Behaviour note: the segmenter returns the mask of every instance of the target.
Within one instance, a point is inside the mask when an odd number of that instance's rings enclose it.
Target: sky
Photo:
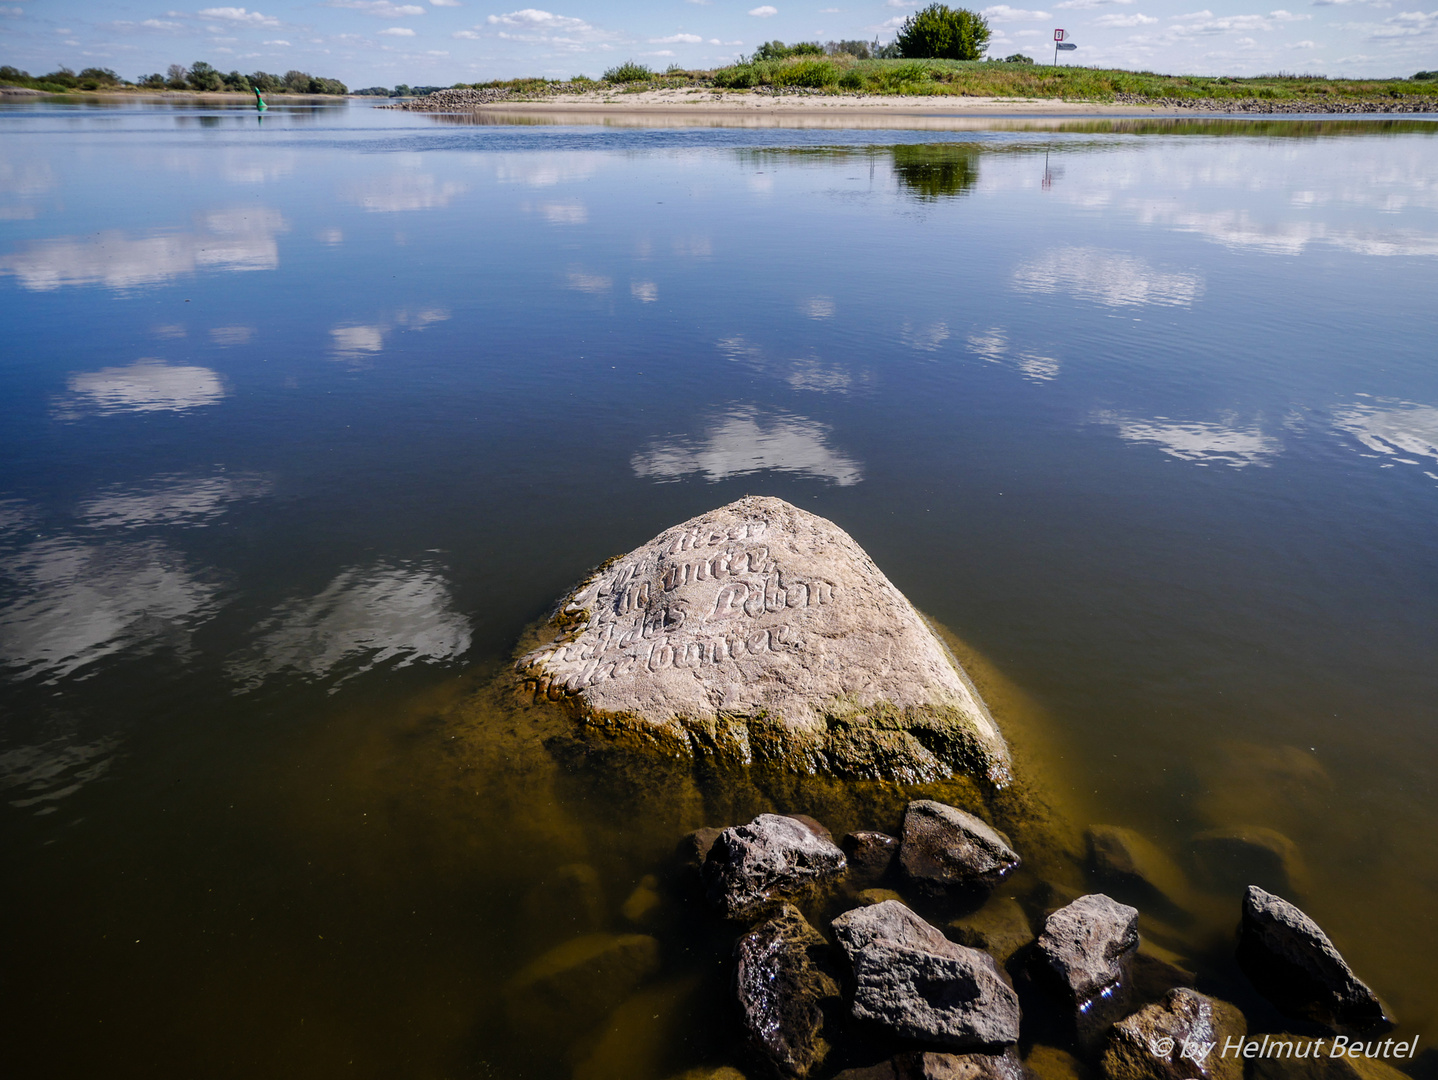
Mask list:
[[[342,80],[350,87],[450,84],[529,75],[594,77],[625,60],[663,67],[710,68],[730,63],[766,40],[891,40],[903,19],[923,5],[903,0],[775,0],[755,6],[754,0],[544,0],[551,8],[516,8],[511,0],[257,0],[262,6],[172,6],[180,0],[0,0],[0,61],[38,74],[60,67],[109,67],[127,79],[202,59],[223,70],[284,72],[293,69]],[[1017,52],[1052,61],[1054,29],[1063,28],[1078,49],[1064,57],[1067,63],[1179,73],[1250,75],[1282,71],[1347,76],[1401,76],[1438,68],[1438,0],[1292,0],[1289,8],[1269,9],[1255,0],[1057,0],[1043,7],[979,6],[993,30],[988,54],[1001,57]]]

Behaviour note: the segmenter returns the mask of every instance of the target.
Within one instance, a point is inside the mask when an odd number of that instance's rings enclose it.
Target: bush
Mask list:
[[[1433,71],[1419,71],[1412,76],[1412,79],[1421,81],[1426,80],[1438,80],[1438,70]]]
[[[774,72],[770,80],[774,86],[823,87],[838,84],[840,72],[836,65],[827,60],[804,60],[783,67]]]
[[[750,58],[750,62],[758,62],[788,59],[795,56],[823,56],[826,50],[817,42],[801,42],[790,46],[777,39],[761,45]]]
[[[1034,64],[1035,62],[1032,57],[1021,53],[1015,53],[1002,59],[1004,63]]]
[[[860,60],[867,60],[871,58],[871,48],[870,43],[860,40],[842,40],[840,41],[830,41],[825,44],[824,50],[827,55],[834,56],[845,54]]]
[[[864,88],[864,78],[856,71],[851,70],[843,74],[840,78],[838,84],[840,88],[847,90],[859,90]]]
[[[646,66],[630,61],[626,62],[603,73],[603,80],[611,83],[624,84],[633,82],[646,81],[654,77],[654,72]]]
[[[743,64],[715,71],[713,78],[713,82],[716,87],[727,89],[747,89],[753,87],[756,81],[754,70],[749,64]]]
[[[992,34],[984,16],[966,9],[952,9],[941,3],[933,3],[908,18],[900,28],[896,42],[905,58],[942,58],[958,60],[978,60],[982,55]]]
[[[907,84],[927,82],[932,79],[933,74],[927,65],[922,63],[906,63],[889,69],[883,72],[884,83],[891,88],[897,88]]]

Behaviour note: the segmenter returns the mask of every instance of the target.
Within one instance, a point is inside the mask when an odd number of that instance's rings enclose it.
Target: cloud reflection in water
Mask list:
[[[226,396],[226,389],[219,375],[210,369],[196,366],[170,365],[159,359],[145,358],[125,367],[106,368],[95,372],[73,373],[67,380],[68,394],[56,401],[55,414],[58,419],[73,420],[86,415],[106,415],[125,412],[183,411],[217,403]]]
[[[1124,253],[1088,248],[1069,247],[1053,250],[1023,264],[1013,273],[1014,286],[1022,291],[1049,293],[1068,292],[1076,297],[1109,306],[1152,305],[1191,305],[1203,292],[1204,280],[1196,274],[1158,271],[1142,258]]]
[[[321,679],[342,666],[348,668],[336,684],[392,659],[399,668],[418,661],[443,662],[460,656],[471,647],[470,621],[454,610],[449,586],[437,568],[424,565],[392,565],[380,563],[367,568],[353,568],[340,573],[319,595],[285,601],[255,629],[257,641],[228,664],[230,675],[246,690],[255,688],[271,677],[287,672],[307,679]]]
[[[666,483],[696,472],[711,482],[771,470],[848,486],[862,481],[862,465],[829,446],[830,428],[813,420],[780,412],[762,416],[758,409],[746,406],[735,408],[717,419],[702,436],[659,440],[630,460],[636,476]]]
[[[1250,465],[1267,466],[1266,459],[1281,451],[1281,444],[1255,426],[1245,427],[1201,421],[1174,421],[1167,417],[1143,419],[1107,412],[1094,416],[1097,422],[1115,427],[1119,436],[1127,441],[1152,444],[1170,456],[1201,465],[1222,464],[1240,468]]]

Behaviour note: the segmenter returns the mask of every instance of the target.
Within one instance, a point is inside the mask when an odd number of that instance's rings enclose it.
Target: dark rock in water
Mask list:
[[[902,824],[899,860],[906,878],[923,889],[939,892],[990,889],[1020,864],[1020,858],[1011,848],[1006,837],[975,816],[947,805],[929,800],[918,800],[908,804]]]
[[[664,899],[658,890],[659,884],[657,877],[646,874],[620,907],[620,914],[629,922],[640,925],[648,924],[657,921],[663,908]]]
[[[1222,744],[1212,759],[1196,761],[1200,790],[1195,809],[1215,827],[1228,828],[1255,823],[1287,831],[1295,830],[1316,816],[1326,813],[1333,784],[1320,760],[1310,751],[1296,746],[1268,746],[1239,742]]]
[[[1018,999],[990,956],[955,943],[898,901],[887,902],[846,912],[833,921],[834,932],[852,965],[856,984],[851,1011],[856,1018],[876,1023],[896,1035],[954,1049],[998,1048],[1018,1040],[1020,1015]]]
[[[899,839],[884,833],[872,831],[860,831],[846,834],[841,841],[841,848],[845,852],[849,868],[849,881],[855,888],[867,888],[877,885],[886,880],[893,871],[899,851]]]
[[[1197,973],[1184,965],[1183,958],[1145,938],[1128,961],[1134,999],[1141,1002],[1155,1002],[1164,997],[1171,990],[1182,987],[1192,988],[1196,983]]]
[[[839,1001],[840,985],[831,967],[828,945],[793,905],[783,903],[775,914],[741,937],[736,947],[735,989],[749,1046],[784,1077],[804,1078],[824,1060],[831,1046],[824,1036],[825,1006]]]
[[[1076,1005],[1081,1007],[1105,991],[1119,984],[1124,975],[1124,963],[1138,946],[1138,909],[1117,902],[1104,894],[1090,894],[1076,900],[1048,916],[1037,944],[1038,955],[1065,987]]]
[[[1239,963],[1256,988],[1288,1015],[1320,1023],[1342,1033],[1386,1030],[1392,1026],[1386,1006],[1366,984],[1359,980],[1320,926],[1293,904],[1258,887],[1250,885],[1245,896],[1238,954]]]
[[[702,868],[715,841],[724,830],[711,827],[703,827],[688,834],[679,842],[676,855],[681,864],[691,866],[697,869]]]
[[[1381,1060],[1366,1057],[1332,1056],[1332,1039],[1317,1039],[1284,1034],[1265,1036],[1259,1048],[1262,1052],[1249,1061],[1249,1080],[1409,1080],[1408,1075]]]
[[[783,815],[802,824],[818,837],[832,844],[834,840],[832,833],[816,819],[806,814],[798,813],[791,813]]]
[[[841,850],[792,818],[763,813],[748,824],[725,829],[712,844],[701,873],[709,901],[731,919],[753,915],[773,900],[798,898],[816,887],[843,875],[847,863]]]
[[[1235,1007],[1183,987],[1169,992],[1164,999],[1113,1025],[1101,1065],[1106,1080],[1243,1080],[1244,1059],[1234,1054],[1224,1055],[1223,1048],[1230,1040],[1241,1041],[1248,1031],[1243,1016]]]
[[[915,1052],[903,1054],[894,1059],[895,1080],[1024,1080],[1024,1069],[1016,1051],[1012,1047],[999,1054],[957,1054],[926,1052]]]
[[[952,937],[961,944],[986,951],[1003,966],[1020,948],[1035,940],[1027,915],[1021,905],[1011,897],[1001,897],[992,900],[979,911],[965,918],[955,920],[949,924]]]
[[[895,890],[884,888],[871,888],[862,890],[855,894],[855,899],[864,906],[871,906],[891,900],[904,904],[903,896]]]
[[[1027,1074],[1035,1080],[1091,1080],[1091,1071],[1071,1053],[1056,1047],[1039,1044],[1032,1047],[1023,1061]]]
[[[1239,892],[1251,884],[1280,895],[1301,897],[1308,891],[1308,873],[1296,844],[1277,830],[1260,826],[1243,826],[1227,830],[1212,830],[1197,834],[1192,841],[1194,858],[1204,883],[1217,891]]]
[[[1008,750],[986,707],[946,645],[854,540],[837,525],[774,497],[747,497],[670,528],[629,553],[605,564],[567,596],[515,662],[515,687],[532,700],[560,703],[591,733],[666,756],[743,766],[762,761],[802,773],[922,784],[962,777],[1003,787],[1011,780]]]
[[[540,956],[520,970],[507,986],[507,1008],[511,1022],[525,1031],[577,1030],[592,1025],[633,992],[642,982],[657,972],[660,964],[659,942],[653,937],[639,934],[617,935],[600,933],[574,938]]]
[[[1086,835],[1090,871],[1101,881],[1133,893],[1140,898],[1151,898],[1172,909],[1183,910],[1190,906],[1189,885],[1184,874],[1171,859],[1149,840],[1132,829],[1109,825],[1095,825],[1088,829]]]

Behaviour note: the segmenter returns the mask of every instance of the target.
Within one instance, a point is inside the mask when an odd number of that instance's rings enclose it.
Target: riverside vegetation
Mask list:
[[[87,67],[77,73],[65,65],[50,73],[37,76],[9,65],[0,66],[0,87],[14,87],[56,94],[90,91],[108,92],[147,91],[230,92],[250,93],[253,89],[269,94],[347,95],[349,89],[339,80],[316,76],[295,69],[281,75],[258,71],[248,74],[235,71],[224,73],[202,60],[189,66],[170,64],[165,74],[153,73],[141,76],[134,82],[127,81],[110,68]]]

